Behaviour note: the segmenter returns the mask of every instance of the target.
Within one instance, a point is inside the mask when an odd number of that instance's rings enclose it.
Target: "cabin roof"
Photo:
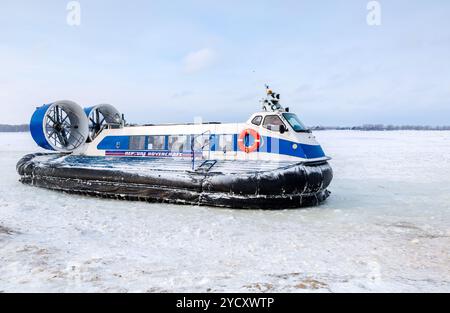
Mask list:
[[[190,125],[200,125],[223,124],[220,122],[203,122],[201,123],[170,123],[152,124],[129,124],[125,126],[130,127],[135,127],[152,126],[171,126]]]

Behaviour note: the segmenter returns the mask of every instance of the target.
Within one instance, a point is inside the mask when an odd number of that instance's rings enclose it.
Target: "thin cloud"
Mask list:
[[[198,72],[207,68],[211,66],[214,62],[216,58],[216,54],[214,50],[207,48],[206,48],[190,53],[183,59],[184,67],[184,71],[187,73],[193,73]]]

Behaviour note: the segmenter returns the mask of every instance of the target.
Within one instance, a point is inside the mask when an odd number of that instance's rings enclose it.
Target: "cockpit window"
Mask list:
[[[284,124],[280,117],[276,115],[270,115],[266,116],[263,123],[263,127],[273,131],[278,131],[280,130],[280,126],[284,125]]]
[[[283,113],[283,117],[286,119],[293,129],[294,131],[299,132],[308,132],[310,131],[299,119],[294,113]]]
[[[262,121],[262,116],[257,116],[255,117],[254,117],[252,121],[250,122],[255,125],[260,126]]]

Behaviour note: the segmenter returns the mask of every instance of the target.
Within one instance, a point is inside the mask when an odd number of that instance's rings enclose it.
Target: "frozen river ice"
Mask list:
[[[26,153],[38,151],[28,134],[0,134],[0,165],[2,169],[0,183],[0,292],[28,291],[37,292],[239,292],[243,291],[294,292],[392,292],[413,292],[450,291],[450,132],[381,132],[326,131],[315,133],[328,155],[334,158],[331,162],[335,176],[330,189],[333,193],[325,204],[311,209],[278,211],[245,211],[200,207],[113,201],[64,194],[21,185],[15,170],[15,163]]]

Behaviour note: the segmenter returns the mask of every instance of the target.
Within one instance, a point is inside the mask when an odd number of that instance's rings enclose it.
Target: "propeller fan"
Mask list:
[[[93,141],[104,128],[107,125],[119,125],[123,122],[120,113],[112,105],[106,104],[101,104],[96,106],[90,107],[85,109],[86,114],[88,118],[89,128],[89,137],[88,141]]]
[[[64,152],[70,152],[76,149],[86,142],[88,135],[88,120],[82,108],[74,102],[65,100],[45,105],[38,108],[33,115],[30,124],[30,128],[33,138],[39,146],[46,149]]]

